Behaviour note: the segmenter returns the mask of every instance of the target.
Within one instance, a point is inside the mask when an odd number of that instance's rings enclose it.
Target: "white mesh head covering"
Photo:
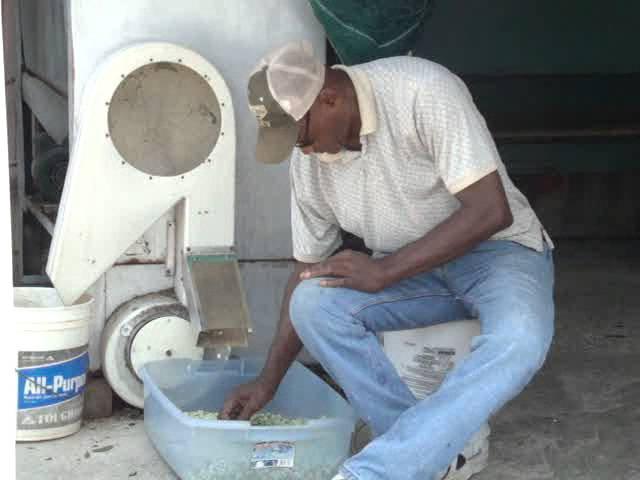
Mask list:
[[[297,121],[301,119],[309,109],[323,87],[325,75],[325,66],[314,57],[312,45],[307,41],[296,41],[287,44],[264,57],[256,70],[266,68],[267,79],[270,92],[282,109]]]

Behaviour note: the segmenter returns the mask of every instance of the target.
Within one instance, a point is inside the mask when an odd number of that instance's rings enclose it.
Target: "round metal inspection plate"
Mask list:
[[[197,334],[183,318],[171,316],[157,318],[141,327],[133,339],[130,350],[130,362],[136,376],[140,378],[140,368],[148,362],[171,358],[196,358],[202,355],[202,350],[196,346],[197,340]]]
[[[139,408],[144,408],[144,393],[141,378],[141,369],[146,363],[151,361],[172,358],[202,359],[204,351],[200,348],[196,347],[198,332],[190,323],[188,313],[185,307],[172,297],[154,293],[138,297],[123,304],[111,315],[102,334],[101,345],[102,369],[105,377],[116,394],[129,404]]]
[[[221,114],[219,100],[206,78],[185,65],[169,62],[155,62],[138,68],[125,77],[116,89],[108,106],[108,122],[109,134],[115,147],[124,160],[137,169],[149,175],[164,176],[176,176],[189,172],[205,161],[213,150],[219,138],[221,127]]]

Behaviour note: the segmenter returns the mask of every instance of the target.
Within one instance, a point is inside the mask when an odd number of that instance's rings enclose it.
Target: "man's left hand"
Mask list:
[[[303,271],[300,276],[302,280],[319,277],[337,277],[323,280],[319,284],[324,287],[340,287],[374,293],[383,289],[387,286],[387,282],[384,269],[380,261],[373,259],[365,254],[349,250],[346,250],[324,261],[311,266]]]

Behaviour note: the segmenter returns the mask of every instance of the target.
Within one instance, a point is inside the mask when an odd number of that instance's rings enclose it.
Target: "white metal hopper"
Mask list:
[[[246,343],[248,321],[234,253],[235,149],[235,125],[231,96],[223,78],[207,60],[191,50],[170,43],[145,43],[128,47],[112,55],[96,72],[84,91],[66,180],[46,271],[65,304],[73,304],[160,216],[177,205],[176,266],[175,285],[178,298],[188,306],[192,319],[210,333],[206,337],[239,345]],[[221,293],[218,304],[211,301],[212,291]],[[216,305],[222,305],[222,315],[214,312]]]

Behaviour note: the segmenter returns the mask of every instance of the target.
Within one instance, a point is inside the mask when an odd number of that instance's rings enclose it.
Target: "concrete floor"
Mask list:
[[[491,457],[489,468],[477,476],[477,480],[543,479],[618,480],[640,480],[640,472],[640,312],[640,242],[560,242],[556,253],[557,277],[556,291],[557,313],[556,335],[551,353],[543,369],[525,391],[501,411],[492,422]]]
[[[17,480],[37,479],[52,480],[178,480],[154,450],[144,431],[142,412],[129,408],[118,411],[112,418],[87,421],[78,433],[64,439],[42,442],[17,444]]]
[[[565,242],[557,248],[557,331],[552,351],[543,370],[520,396],[505,407],[492,421],[491,456],[489,467],[475,478],[479,480],[570,480],[640,480],[640,341],[640,247],[640,242]],[[58,441],[17,445],[17,479],[69,480],[94,479],[176,480],[174,476],[155,452],[145,436],[141,418],[135,410],[123,410],[111,419],[88,422],[77,435]]]

